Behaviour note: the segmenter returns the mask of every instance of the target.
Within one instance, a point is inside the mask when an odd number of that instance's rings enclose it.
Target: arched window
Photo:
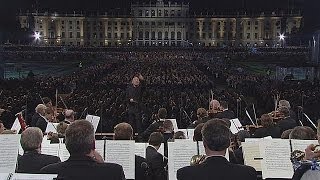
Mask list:
[[[143,32],[141,31],[139,31],[139,37],[138,35],[139,39],[143,39]]]
[[[146,31],[145,34],[145,39],[149,39],[149,31]]]
[[[175,32],[173,30],[171,33],[171,39],[175,39]]]
[[[159,40],[162,39],[162,32],[160,30],[158,33],[158,38]]]
[[[181,40],[181,32],[177,32],[177,39],[180,40]]]

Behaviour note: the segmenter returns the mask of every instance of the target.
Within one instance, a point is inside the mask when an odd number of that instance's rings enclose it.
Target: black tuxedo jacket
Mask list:
[[[295,120],[290,117],[289,117],[287,118],[286,118],[282,120],[281,119],[278,123],[279,128],[280,126],[281,133],[285,131],[285,130],[292,129],[297,126],[297,124]]]
[[[43,131],[41,132],[45,132],[45,131],[47,127],[47,121],[37,113],[35,113],[32,118],[31,126],[34,127],[38,127]]]
[[[153,180],[166,180],[167,178],[167,173],[165,169],[165,168],[167,165],[167,159],[162,155],[154,148],[150,146],[148,146],[146,150],[146,159],[149,166],[150,173],[149,177]]]
[[[135,180],[147,180],[148,165],[145,158],[135,155]]]
[[[228,110],[221,112],[218,113],[213,117],[222,119],[225,118],[230,119],[234,119],[235,117],[235,116],[234,112],[230,110]]]
[[[224,157],[220,157],[216,156],[218,157],[210,157],[205,160],[202,164],[194,166],[190,166],[184,167],[178,170],[177,173],[177,179],[180,180],[234,180],[238,179],[245,180],[255,180],[257,179],[257,175],[255,169],[249,166],[240,165],[236,164],[229,163]]]
[[[18,157],[16,173],[32,173],[36,174],[40,172],[40,169],[48,165],[60,162],[60,158],[55,156],[41,154],[36,151],[26,151],[23,156]]]
[[[271,136],[273,138],[280,138],[281,136],[281,131],[279,127],[277,126],[273,126],[275,127],[270,127],[266,128],[264,127],[256,129],[255,134],[254,132],[254,137],[257,138],[262,138],[267,136]]]
[[[121,165],[110,163],[98,163],[90,157],[86,156],[71,156],[67,161],[59,163],[49,165],[41,169],[41,173],[48,174],[58,174],[58,179],[69,180],[90,180],[88,179],[97,180],[106,180],[104,179],[113,180],[124,180],[125,178],[123,170]]]

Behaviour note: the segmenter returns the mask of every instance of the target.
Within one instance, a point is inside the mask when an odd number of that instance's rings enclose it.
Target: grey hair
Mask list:
[[[44,111],[47,107],[43,104],[38,104],[35,109],[36,112],[39,113],[40,113],[40,111],[44,109]]]
[[[43,134],[40,128],[36,127],[29,127],[24,131],[22,132],[20,142],[22,147],[24,151],[30,151],[35,150],[41,147],[41,145],[43,138]]]
[[[83,120],[79,120],[72,123],[70,124],[66,130],[66,136],[65,141],[66,147],[70,154],[84,155],[88,154],[93,150],[95,149],[95,140],[94,129],[92,125],[89,121]]]

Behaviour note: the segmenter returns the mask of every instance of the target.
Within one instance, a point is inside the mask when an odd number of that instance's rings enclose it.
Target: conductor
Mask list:
[[[143,131],[142,128],[142,117],[141,110],[142,112],[141,103],[141,99],[142,93],[144,89],[143,83],[144,79],[142,75],[139,73],[135,75],[134,75],[130,84],[128,85],[126,95],[127,93],[128,107],[128,116],[129,122],[132,126],[134,130],[134,132],[138,132],[139,134]]]

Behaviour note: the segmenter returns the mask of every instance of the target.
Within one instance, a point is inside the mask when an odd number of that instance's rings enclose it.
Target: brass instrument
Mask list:
[[[191,158],[190,163],[190,165],[193,166],[198,165],[204,162],[207,156],[205,155],[195,155]]]
[[[298,150],[294,150],[291,154],[290,160],[292,161],[290,162],[301,161],[305,160],[305,152]],[[317,145],[313,148],[315,149],[311,152],[318,153],[320,152],[320,145]],[[320,157],[317,157],[318,160],[320,160]]]

